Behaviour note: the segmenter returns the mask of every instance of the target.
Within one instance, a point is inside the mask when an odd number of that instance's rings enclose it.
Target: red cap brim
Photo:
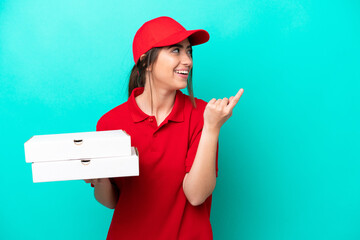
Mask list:
[[[169,46],[177,43],[182,41],[187,38],[189,38],[189,41],[192,46],[201,44],[206,43],[209,39],[210,37],[208,32],[204,30],[200,29],[196,30],[193,30],[178,32],[159,42],[154,45],[154,47],[160,47]]]

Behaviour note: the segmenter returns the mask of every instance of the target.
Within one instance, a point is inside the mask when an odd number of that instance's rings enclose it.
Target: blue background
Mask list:
[[[356,0],[301,1],[289,0],[267,1],[135,1],[89,1],[1,0],[0,5],[0,164],[0,239],[105,239],[113,211],[98,204],[93,196],[93,190],[82,181],[73,181],[32,184],[31,165],[25,162],[23,145],[32,135],[93,131],[97,121],[105,112],[125,101],[129,73],[133,64],[131,45],[136,30],[147,20],[164,15],[171,16],[189,29],[206,29],[212,37],[208,43],[194,47],[194,88],[196,97],[207,100],[234,95],[241,86],[245,91],[230,120],[223,126],[220,137],[219,174],[217,185],[213,196],[212,221],[215,239],[279,240],[316,239],[352,240],[360,239],[360,126],[359,92],[360,88],[360,2]]]

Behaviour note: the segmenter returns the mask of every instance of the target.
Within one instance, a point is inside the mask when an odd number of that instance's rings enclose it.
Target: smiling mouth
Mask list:
[[[180,74],[186,76],[190,73],[189,72],[188,70],[175,70],[174,72],[178,74]]]

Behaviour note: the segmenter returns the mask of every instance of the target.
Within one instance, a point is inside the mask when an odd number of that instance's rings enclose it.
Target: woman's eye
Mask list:
[[[176,48],[172,51],[178,53],[179,53],[179,49],[177,48]]]

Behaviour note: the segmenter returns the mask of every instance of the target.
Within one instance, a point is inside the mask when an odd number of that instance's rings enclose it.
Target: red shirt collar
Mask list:
[[[130,114],[134,122],[140,122],[150,117],[150,116],[144,113],[138,106],[135,100],[135,97],[143,93],[144,89],[143,87],[138,87],[133,90],[128,100]],[[185,97],[183,93],[179,90],[176,91],[175,102],[172,111],[164,121],[165,123],[166,121],[183,122],[184,120],[184,105]]]

